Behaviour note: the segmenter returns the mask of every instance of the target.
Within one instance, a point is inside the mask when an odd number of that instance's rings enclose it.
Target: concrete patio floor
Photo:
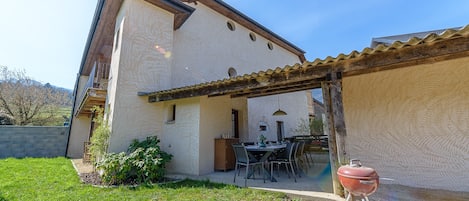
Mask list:
[[[294,182],[294,179],[286,174],[285,170],[281,170],[279,177],[277,174],[277,169],[275,169],[274,176],[278,182],[271,182],[269,178],[264,182],[262,177],[256,170],[255,179],[251,178],[247,180],[247,187],[252,188],[265,190],[282,192],[299,197],[303,200],[334,201],[342,201],[344,199],[332,193],[332,182],[328,156],[326,152],[313,156],[314,164],[311,164],[305,173],[301,174],[301,177],[297,177],[297,182]],[[238,185],[236,186],[244,187],[244,181],[245,169],[242,168],[239,176],[236,176],[236,183],[233,182],[233,178],[235,173],[234,170],[224,172],[222,171],[218,171],[205,175],[196,176],[190,175],[169,174],[167,176],[180,179],[187,178],[197,180],[208,180],[213,182]]]
[[[318,163],[311,167],[306,175],[302,175],[301,178],[297,177],[297,182],[294,182],[292,177],[288,178],[287,174],[282,170],[279,177],[275,171],[274,176],[277,180],[277,182],[272,182],[267,178],[264,184],[262,176],[256,172],[255,179],[251,178],[247,180],[247,187],[271,191],[277,191],[282,192],[300,197],[304,200],[322,200],[326,201],[339,200],[344,200],[344,199],[332,193],[332,184],[330,170],[327,164]],[[243,167],[239,176],[236,176],[236,183],[233,182],[234,170],[223,172],[215,172],[205,175],[197,176],[185,175],[169,174],[168,177],[179,178],[188,178],[196,180],[208,180],[213,182],[238,185],[236,186],[244,187],[245,178],[244,180],[245,169]]]

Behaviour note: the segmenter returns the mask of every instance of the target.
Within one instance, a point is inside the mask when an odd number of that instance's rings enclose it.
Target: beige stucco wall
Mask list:
[[[232,123],[231,118],[232,108],[231,104],[231,100],[229,96],[216,97],[210,98],[204,96],[200,98],[200,124],[199,131],[200,129],[199,140],[199,161],[200,161],[198,174],[201,175],[209,173],[214,171],[214,139],[219,138],[222,134],[231,133]]]
[[[220,134],[231,132],[231,100],[228,96],[211,98],[204,97],[197,97],[164,102],[164,107],[167,114],[172,110],[172,105],[176,105],[176,120],[173,122],[166,122],[163,127],[165,132],[161,137],[161,148],[174,156],[168,167],[167,170],[173,173],[180,173],[194,175],[201,175],[213,172],[214,168],[214,139],[220,137]]]
[[[469,58],[459,59],[363,75],[344,78],[343,83],[343,97],[344,111],[347,130],[347,139],[346,148],[350,157],[361,159],[362,164],[375,168],[381,177],[390,179],[380,180],[384,183],[393,183],[411,186],[459,191],[468,191],[469,176],[466,172],[469,168],[469,65]]]
[[[232,31],[227,28],[227,24],[228,18],[210,9],[201,3],[196,4],[190,3],[189,5],[196,9],[183,25],[179,29],[174,32],[174,41],[172,75],[172,87],[178,87],[188,85],[196,84],[201,82],[228,78],[228,70],[231,66],[237,70],[238,75],[248,74],[262,70],[279,66],[291,65],[300,62],[299,57],[291,53],[274,44],[273,51],[267,48],[267,40],[259,35],[256,36],[257,40],[253,42],[248,36],[251,31],[238,24],[235,25],[236,29]]]
[[[69,137],[69,142],[67,150],[67,157],[74,158],[81,158],[83,157],[84,149],[84,141],[88,141],[90,129],[91,127],[91,118],[85,116],[81,116],[83,117],[73,119],[73,123],[71,129],[71,134]]]
[[[157,135],[161,134],[163,119],[162,114],[163,108],[162,104],[154,104],[148,103],[148,97],[138,97],[136,92],[157,90],[169,87],[169,67],[171,63],[171,58],[165,56],[156,46],[164,48],[167,51],[172,51],[172,46],[173,14],[169,13],[142,0],[125,0],[117,16],[116,31],[120,25],[121,38],[120,49],[114,52],[112,56],[111,68],[112,78],[110,82],[109,101],[110,118],[112,119],[111,125],[112,135],[111,133],[109,152],[116,152],[125,151],[132,139],[143,139],[147,136]]]
[[[173,101],[168,101],[164,103],[164,114],[170,114],[172,110],[172,105],[176,105],[176,120],[173,122],[167,122],[167,115],[164,118],[164,122],[163,126],[164,132],[161,137],[161,148],[165,151],[173,155],[173,157],[167,168],[168,172],[175,173],[180,173],[192,175],[198,175],[199,169],[199,127],[200,109],[199,105],[200,101],[198,96],[195,98],[181,99]]]
[[[91,125],[91,121],[90,117],[86,116],[76,116],[74,115],[76,111],[73,111],[71,128],[70,132],[69,141],[67,149],[67,157],[74,158],[79,158],[83,157],[84,147],[84,142],[88,140]],[[74,109],[77,110],[80,103],[82,103],[80,99],[85,86],[88,80],[89,76],[80,76],[78,81],[77,94],[77,100],[75,103]]]

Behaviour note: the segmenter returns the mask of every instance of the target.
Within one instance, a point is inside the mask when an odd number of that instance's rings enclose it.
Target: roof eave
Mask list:
[[[190,16],[193,12],[195,9],[179,1],[173,0],[144,0],[146,1],[169,12],[174,14],[174,30],[175,30],[179,29]]]
[[[221,0],[197,0],[212,9],[225,16],[235,21],[236,22],[269,40],[287,50],[298,56],[301,62],[305,62],[305,51],[301,49],[285,39],[270,30],[242,13]]]
[[[96,31],[103,7],[106,0],[98,0],[94,15],[91,25],[90,29],[83,53],[79,71],[79,74],[81,74],[84,68],[91,44],[92,43],[94,34]]]

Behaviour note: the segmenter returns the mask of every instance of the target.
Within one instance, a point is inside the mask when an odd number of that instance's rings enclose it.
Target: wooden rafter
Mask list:
[[[327,73],[336,72],[341,72],[343,77],[353,76],[363,74],[436,62],[465,57],[469,57],[469,37],[466,33],[452,35],[446,38],[441,37],[431,40],[427,38],[416,42],[412,41],[400,45],[387,47],[383,50],[376,49],[371,51],[366,49],[360,53],[356,52],[346,56],[312,62],[307,62],[302,65],[288,66],[282,69],[279,68],[265,72],[254,73],[227,80],[223,80],[175,89],[150,93],[139,93],[139,95],[148,96],[150,102],[164,101],[182,98],[207,95],[208,96],[230,95],[232,97],[257,97],[317,88],[321,86],[321,81],[326,80]]]

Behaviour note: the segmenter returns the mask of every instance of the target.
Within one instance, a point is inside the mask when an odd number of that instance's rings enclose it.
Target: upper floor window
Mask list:
[[[234,31],[236,27],[235,26],[234,22],[230,21],[228,21],[227,24],[228,29],[232,31]]]
[[[256,37],[255,33],[251,32],[250,34],[249,32],[249,36],[252,41],[256,41]]]
[[[273,50],[273,45],[270,41],[269,43],[268,41],[267,46],[269,50]]]
[[[237,72],[236,69],[235,69],[232,67],[231,66],[228,70],[228,74],[230,78],[236,77],[237,76]]]

